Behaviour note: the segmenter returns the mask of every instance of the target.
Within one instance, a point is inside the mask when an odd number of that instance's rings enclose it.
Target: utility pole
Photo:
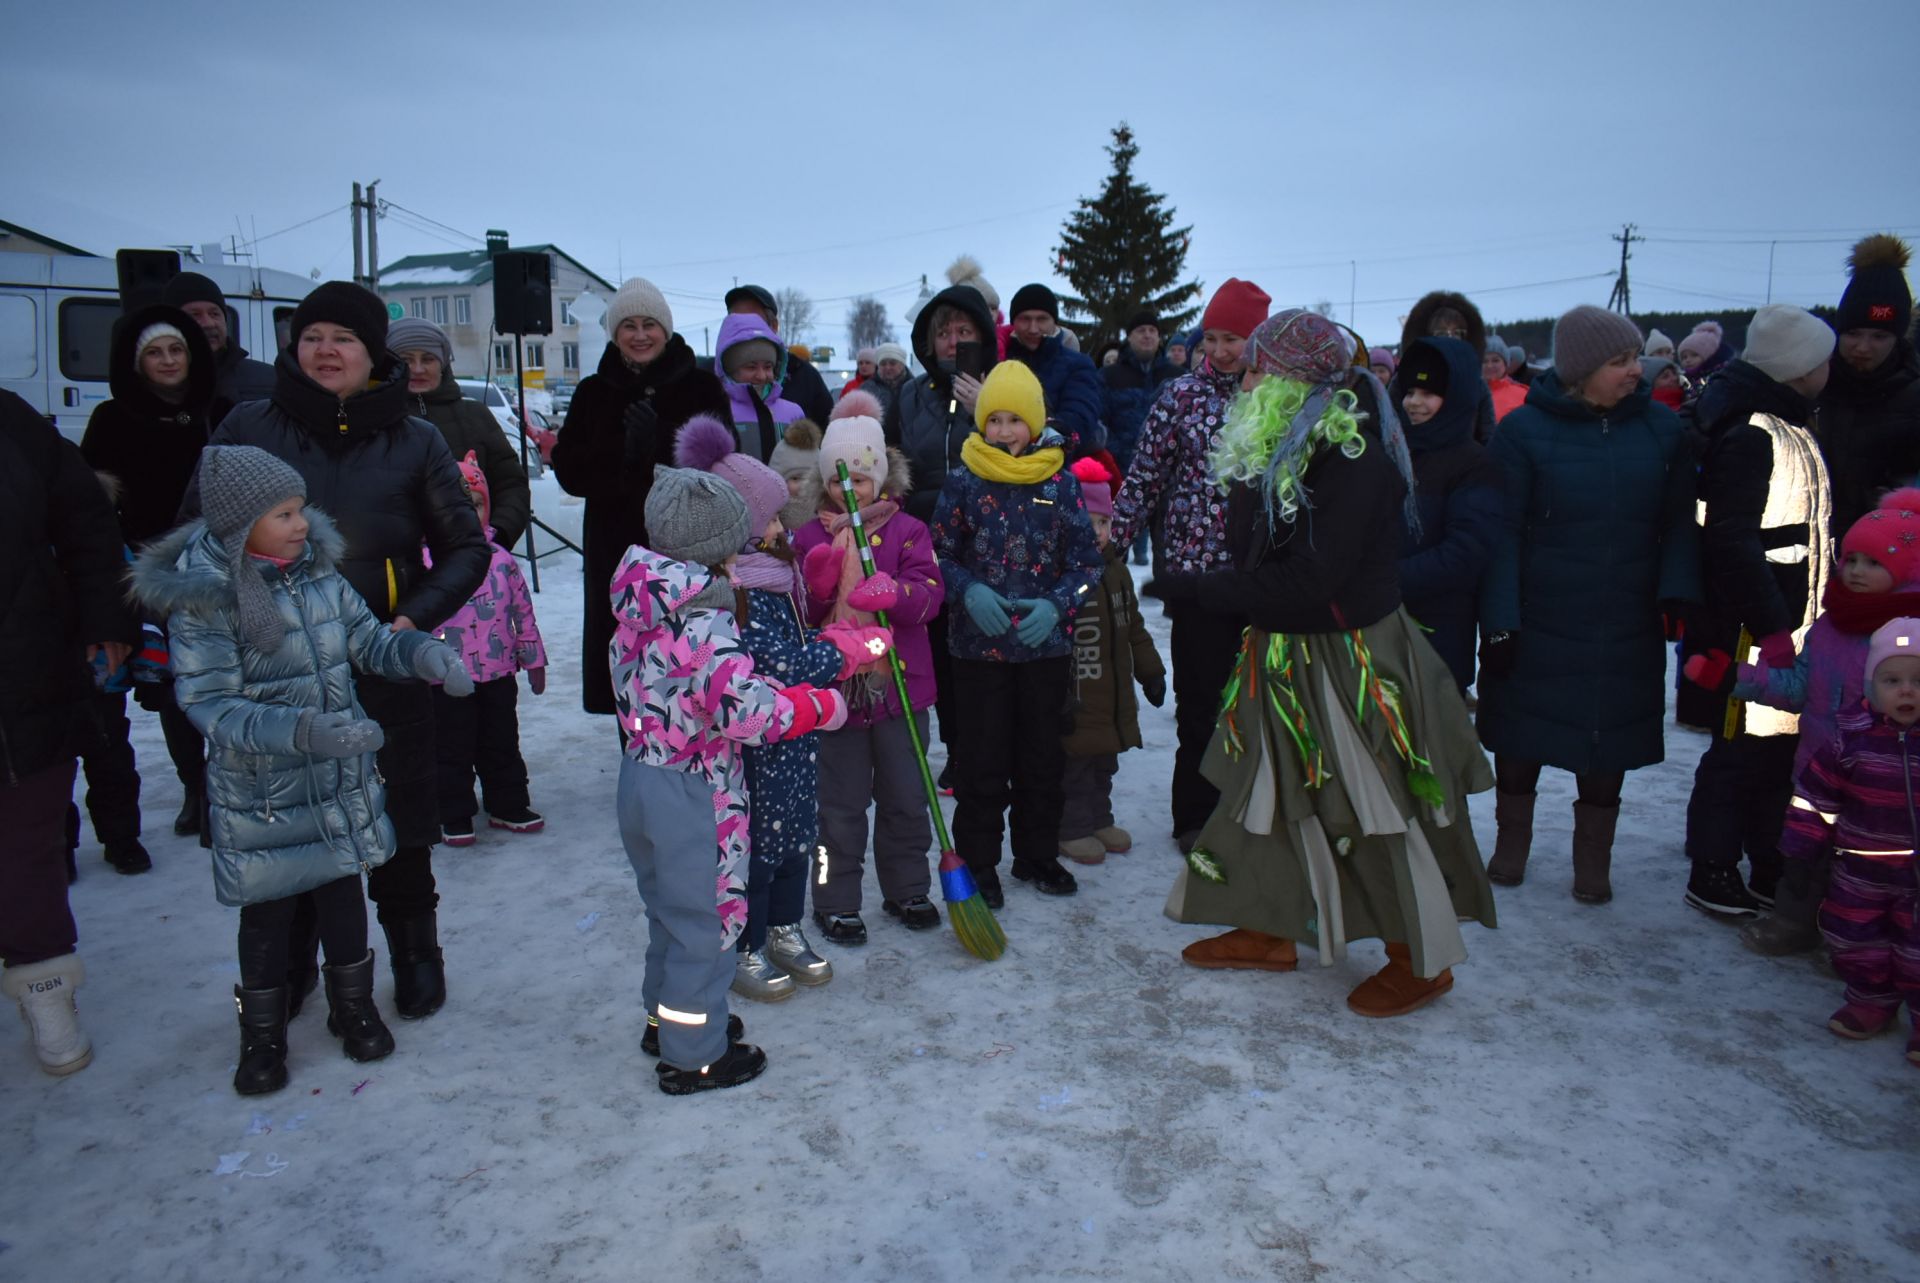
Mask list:
[[[361,285],[365,283],[363,260],[362,225],[360,215],[363,204],[361,183],[355,182],[352,186],[352,199],[350,205],[350,214],[352,229],[353,263],[353,280]]]
[[[379,272],[379,261],[377,241],[377,204],[375,193],[380,180],[375,180],[366,187],[365,208],[367,240],[367,277],[363,283],[370,289],[377,288]]]
[[[1771,304],[1771,292],[1773,283],[1775,252],[1777,245],[1777,241],[1769,241],[1769,248],[1768,273],[1767,280],[1766,303]]]
[[[1612,237],[1621,247],[1621,257],[1619,273],[1607,306],[1611,310],[1616,310],[1624,315],[1630,313],[1630,290],[1628,270],[1631,245],[1647,239],[1636,234],[1636,225],[1628,223],[1623,225],[1623,232]]]

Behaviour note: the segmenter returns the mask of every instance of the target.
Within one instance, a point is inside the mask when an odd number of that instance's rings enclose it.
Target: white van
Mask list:
[[[121,313],[115,258],[0,252],[0,387],[15,393],[53,420],[63,434],[77,443],[95,406],[108,398],[108,355],[112,326]],[[203,274],[218,283],[227,297],[231,336],[254,358],[271,364],[286,341],[286,329],[295,306],[314,286],[308,278],[291,273],[225,262],[217,246],[208,246],[197,260],[186,255],[180,269]]]

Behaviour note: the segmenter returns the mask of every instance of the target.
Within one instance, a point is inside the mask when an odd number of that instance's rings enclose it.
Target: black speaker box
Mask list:
[[[119,291],[123,310],[130,313],[144,307],[160,303],[166,284],[180,272],[180,255],[174,250],[120,249],[115,256]]]
[[[547,254],[522,251],[506,251],[495,255],[492,261],[494,274],[494,328],[498,333],[520,335],[546,335],[552,333],[551,262]]]

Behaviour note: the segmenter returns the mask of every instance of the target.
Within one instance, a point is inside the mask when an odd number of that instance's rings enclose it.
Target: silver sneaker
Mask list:
[[[825,984],[832,979],[832,964],[813,950],[799,923],[781,926],[769,926],[765,955],[772,965],[801,985],[813,986]]]
[[[790,998],[795,992],[794,980],[770,962],[766,952],[745,951],[738,954],[736,973],[730,987],[732,992],[750,1000],[764,1002],[778,1002]]]

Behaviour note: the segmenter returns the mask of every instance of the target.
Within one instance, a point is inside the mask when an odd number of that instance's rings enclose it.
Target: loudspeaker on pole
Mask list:
[[[552,333],[551,262],[547,254],[524,251],[506,251],[495,254],[492,260],[494,276],[494,329],[501,334],[526,335],[546,335]]]

